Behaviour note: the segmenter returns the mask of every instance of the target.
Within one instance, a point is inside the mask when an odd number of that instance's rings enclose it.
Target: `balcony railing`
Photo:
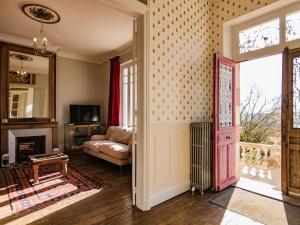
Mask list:
[[[271,145],[252,143],[247,143],[241,142],[240,145],[240,160],[241,164],[248,165],[246,166],[253,167],[267,169],[276,169],[280,168],[281,160],[281,146],[279,145]]]

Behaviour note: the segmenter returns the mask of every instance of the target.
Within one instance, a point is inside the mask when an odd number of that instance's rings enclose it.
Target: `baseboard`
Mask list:
[[[190,181],[186,181],[186,182],[178,184],[175,185],[165,190],[154,195],[150,198],[150,207],[152,207],[168,200],[189,190],[190,188]]]

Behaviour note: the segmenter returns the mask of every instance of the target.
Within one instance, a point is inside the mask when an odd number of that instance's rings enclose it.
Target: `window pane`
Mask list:
[[[130,66],[130,74],[134,73],[133,72],[133,66]]]
[[[223,127],[232,126],[232,120],[233,116],[232,107],[232,96],[233,98],[232,91],[232,82],[233,82],[232,78],[233,72],[231,67],[221,64],[219,69],[220,71],[219,93],[220,105],[219,114],[220,120],[219,118],[220,127]]]
[[[130,83],[130,104],[129,102],[130,106],[129,110],[130,124],[128,125],[132,126],[133,111],[133,96],[134,98],[133,94],[134,96],[133,91],[133,83]]]
[[[128,76],[124,76],[122,82],[123,84],[128,83]]]
[[[134,100],[134,92],[136,89],[136,82],[132,79],[137,77],[136,74],[136,69],[134,72],[134,68],[132,64],[133,63],[127,63],[123,65],[122,64],[121,91],[122,89],[121,96],[121,115],[122,125],[125,126],[132,127],[133,125],[133,117],[134,111],[133,106],[134,102],[137,103],[136,100],[136,95]]]
[[[280,39],[279,24],[280,24],[279,19],[277,19],[269,22],[258,25],[246,30],[239,32],[239,43],[240,53],[244,53],[256,50],[275,45],[279,44]]]
[[[300,128],[300,57],[297,57],[293,59],[293,128]]]
[[[123,71],[123,76],[128,76],[128,68],[124,68]]]
[[[291,14],[286,17],[286,41],[290,41],[295,40],[300,38],[300,12],[296,12],[296,13]]]

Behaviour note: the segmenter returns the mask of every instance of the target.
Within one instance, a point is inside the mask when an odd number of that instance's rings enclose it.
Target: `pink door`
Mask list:
[[[236,180],[236,142],[239,140],[236,137],[236,124],[235,115],[237,102],[236,89],[236,63],[229,59],[223,57],[219,55],[215,55],[214,60],[214,102],[214,129],[213,134],[214,138],[213,157],[213,189],[216,191],[220,191],[233,184]]]

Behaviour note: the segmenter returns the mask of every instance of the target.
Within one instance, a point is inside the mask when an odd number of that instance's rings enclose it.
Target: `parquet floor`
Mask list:
[[[154,225],[159,224],[164,225],[171,224],[177,225],[224,224],[259,224],[259,223],[241,215],[212,204],[207,201],[215,194],[213,193],[206,193],[203,197],[199,194],[194,195],[189,192],[184,193],[172,199],[153,208],[149,212],[144,212],[132,206],[131,197],[131,174],[129,166],[125,170],[123,176],[120,177],[119,168],[105,161],[88,156],[82,153],[70,155],[70,162],[78,168],[93,176],[98,176],[110,183],[112,186],[105,189],[99,192],[65,207],[57,207],[54,209],[38,212],[22,217],[11,216],[8,220],[0,220],[0,224],[6,222],[9,224],[30,224],[69,225],[105,224],[122,225],[129,225],[133,224],[140,225]],[[0,177],[0,183],[2,188],[5,186],[3,177]]]

